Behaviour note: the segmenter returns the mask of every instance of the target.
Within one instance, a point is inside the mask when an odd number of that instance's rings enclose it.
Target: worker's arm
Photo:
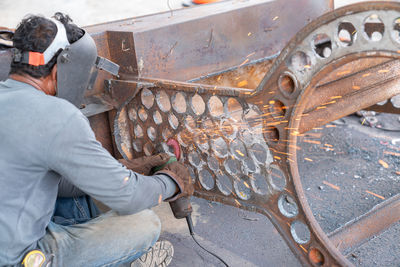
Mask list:
[[[77,197],[86,195],[87,194],[75,186],[67,179],[63,177],[61,177],[61,180],[59,184],[58,191],[58,197]]]
[[[79,112],[76,113],[70,117],[55,137],[49,144],[47,156],[47,160],[49,168],[55,171],[74,185],[121,214],[131,214],[156,205],[162,200],[169,198],[176,192],[176,183],[166,175],[144,176],[129,170],[109,154],[96,139],[87,119]]]

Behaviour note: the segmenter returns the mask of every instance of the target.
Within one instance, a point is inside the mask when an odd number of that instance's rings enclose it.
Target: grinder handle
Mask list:
[[[186,218],[186,217],[192,213],[192,208],[189,197],[182,197],[172,202],[170,202],[170,206],[175,218],[178,219]]]

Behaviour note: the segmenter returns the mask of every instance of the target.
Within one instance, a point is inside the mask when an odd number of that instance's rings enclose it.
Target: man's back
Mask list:
[[[38,239],[45,235],[45,229],[51,218],[55,203],[60,175],[50,170],[47,164],[48,151],[53,139],[62,128],[70,116],[79,111],[66,101],[55,97],[48,96],[27,84],[11,80],[0,82],[0,202],[2,207],[0,219],[0,262],[12,262],[17,263],[21,256],[18,252],[23,253],[27,250],[32,249]]]

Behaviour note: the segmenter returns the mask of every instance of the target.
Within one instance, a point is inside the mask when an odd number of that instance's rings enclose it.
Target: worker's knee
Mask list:
[[[151,210],[144,210],[140,212],[129,216],[131,219],[132,235],[134,235],[136,239],[139,231],[142,241],[143,247],[151,247],[158,239],[160,235],[161,229],[161,223],[159,217]]]

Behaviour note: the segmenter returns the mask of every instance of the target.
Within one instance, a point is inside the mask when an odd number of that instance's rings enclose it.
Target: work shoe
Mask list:
[[[162,240],[164,241],[157,241],[151,249],[145,254],[131,264],[131,267],[165,267],[169,265],[171,263],[174,252],[173,244],[166,240]]]

